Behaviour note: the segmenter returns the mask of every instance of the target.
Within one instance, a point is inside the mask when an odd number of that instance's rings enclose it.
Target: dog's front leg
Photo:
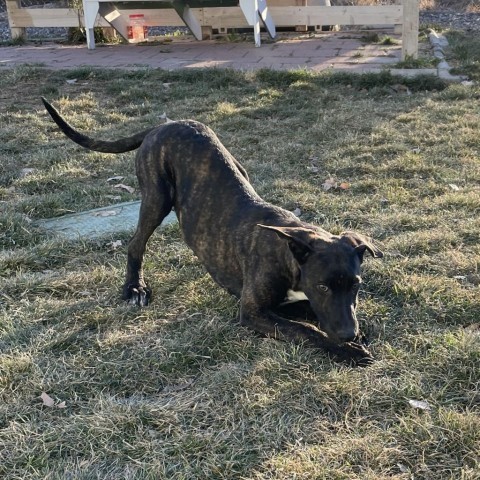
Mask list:
[[[142,307],[148,305],[151,295],[151,290],[148,288],[143,275],[143,259],[147,242],[152,234],[172,208],[172,203],[166,182],[152,176],[148,181],[142,177],[143,195],[137,229],[129,243],[128,250],[126,278],[123,289],[123,299],[128,301],[130,304]],[[157,183],[152,185],[152,181]]]
[[[318,319],[308,300],[302,300],[289,303],[282,303],[272,308],[272,312],[280,317],[299,323],[304,323],[311,324],[315,326],[318,325]],[[358,336],[355,340],[356,343],[360,343],[365,346],[368,346],[368,339],[363,332],[360,332]]]
[[[268,308],[259,306],[254,297],[245,292],[242,296],[241,303],[240,321],[242,325],[246,326],[264,335],[277,339],[285,341],[292,341],[296,343],[305,343],[310,346],[324,350],[330,354],[336,359],[342,361],[347,361],[362,366],[370,364],[373,359],[369,351],[362,345],[350,342],[338,345],[334,342],[323,332],[318,329],[313,325],[298,322],[283,318],[275,314]]]

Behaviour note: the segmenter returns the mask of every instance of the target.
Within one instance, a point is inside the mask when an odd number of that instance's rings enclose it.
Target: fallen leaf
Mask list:
[[[124,176],[114,176],[107,178],[106,182],[116,181],[120,181],[124,179]]]
[[[172,84],[173,83],[164,83],[161,85],[167,89],[169,89]]]
[[[421,151],[419,147],[415,147],[417,148],[413,148],[412,151],[414,154],[419,154],[420,152]]]
[[[426,401],[412,400],[408,400],[408,404],[409,403],[411,407],[427,411],[431,410],[431,408],[430,404]]]
[[[22,168],[20,172],[20,177],[23,178],[34,173],[37,170],[33,168]]]
[[[408,473],[409,471],[408,467],[401,463],[397,463],[397,465],[401,473]]]
[[[53,407],[55,403],[55,402],[46,392],[42,392],[42,393],[40,396],[43,402],[43,405],[50,407]]]
[[[66,403],[67,402],[63,401],[57,405],[56,406],[61,409],[66,408]]]
[[[116,184],[118,185],[114,185],[114,188],[122,189],[127,191],[128,192],[132,194],[136,191],[135,190],[133,187],[123,184]]]
[[[92,213],[92,216],[101,217],[103,217],[114,216],[118,214],[118,212],[114,210],[103,210],[101,211]]]
[[[73,84],[77,83],[77,79],[67,79],[66,82],[68,84]]]
[[[460,187],[458,185],[454,184],[449,184],[449,187],[454,191],[459,191],[460,189]]]
[[[337,184],[336,180],[333,177],[329,177],[322,185],[323,189],[326,191],[331,190],[329,189],[334,188],[338,185]]]
[[[319,172],[319,168],[315,166],[307,166],[307,170],[311,172],[312,173],[317,173]]]
[[[174,121],[170,119],[169,119],[166,114],[165,111],[163,114],[159,116],[161,123],[170,123]]]
[[[350,184],[347,182],[343,182],[339,184],[338,188],[342,189],[343,190],[348,190],[350,188]]]
[[[163,388],[162,392],[165,393],[169,393],[181,391],[186,389],[193,385],[194,381],[193,379],[192,379],[187,380],[187,381],[173,385],[168,385]]]
[[[118,248],[122,246],[122,241],[120,240],[116,240],[116,241],[109,242],[107,246],[111,248],[112,250],[116,250]]]

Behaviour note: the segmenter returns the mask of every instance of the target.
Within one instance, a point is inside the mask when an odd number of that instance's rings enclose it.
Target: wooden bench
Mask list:
[[[264,0],[235,0],[237,6],[222,6],[231,0],[213,0],[217,6],[210,7],[208,3],[196,3],[202,8],[187,7],[186,3],[174,5],[174,0],[156,0],[149,2],[138,0],[131,0],[125,3],[142,6],[138,13],[144,13],[148,26],[179,26],[182,21],[175,6],[189,22],[197,38],[201,38],[201,29],[215,25],[225,32],[230,28],[254,27],[256,46],[260,45],[260,24],[264,24],[271,36],[275,36],[275,27],[307,26],[319,30],[322,25],[382,25],[395,26],[395,30],[402,33],[402,58],[417,57],[418,51],[418,31],[419,23],[418,0],[396,0],[394,5],[361,6],[323,6],[315,5],[319,0],[269,0],[268,10]],[[25,8],[20,6],[20,0],[6,0],[9,23],[13,38],[24,35],[27,27],[80,27],[87,23],[80,11],[69,8]],[[117,17],[120,29],[122,21],[126,25],[126,11],[108,5],[112,0],[83,0],[90,4],[88,23],[90,40],[88,48],[94,48],[92,26],[109,27]],[[110,23],[101,16],[96,19],[100,9],[109,17]],[[145,9],[148,4],[163,7]]]
[[[262,24],[272,39],[276,37],[275,25],[267,7],[266,0],[189,0],[187,5],[186,0],[167,0],[147,2],[143,0],[129,0],[125,2],[117,2],[109,0],[83,0],[84,18],[88,49],[95,49],[94,29],[98,13],[123,36],[127,39],[128,16],[121,12],[125,10],[164,9],[173,9],[190,30],[197,40],[201,40],[203,36],[201,24],[192,12],[193,8],[219,8],[240,7],[248,26],[253,27],[255,43],[256,47],[261,45],[260,30]]]

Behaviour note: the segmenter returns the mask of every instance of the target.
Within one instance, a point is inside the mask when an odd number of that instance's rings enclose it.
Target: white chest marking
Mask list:
[[[308,300],[308,299],[304,292],[300,291],[295,291],[291,289],[287,291],[287,296],[284,301],[283,304],[290,303],[292,303],[300,301]]]

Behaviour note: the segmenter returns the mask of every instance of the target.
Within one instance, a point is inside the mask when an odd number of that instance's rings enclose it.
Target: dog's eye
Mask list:
[[[327,285],[323,284],[319,284],[318,286],[319,290],[321,290],[322,292],[326,292],[330,289],[329,288]]]

